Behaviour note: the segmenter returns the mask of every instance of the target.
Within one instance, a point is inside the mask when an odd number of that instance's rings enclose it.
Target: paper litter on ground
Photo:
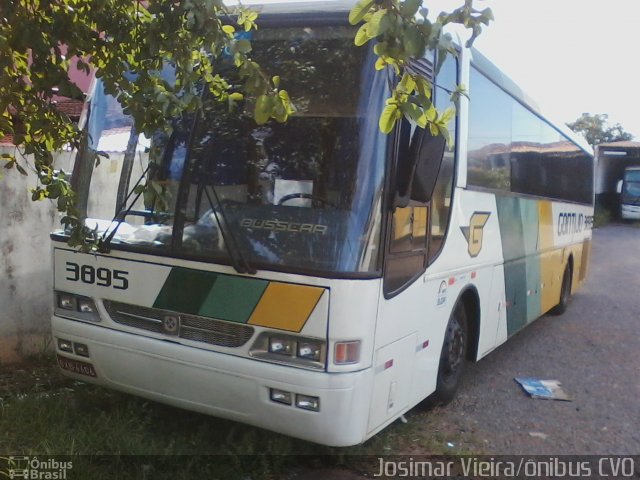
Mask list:
[[[571,399],[561,387],[561,383],[557,380],[543,380],[535,378],[526,377],[522,378],[516,377],[515,379],[532,398],[549,399],[554,400],[571,401]]]

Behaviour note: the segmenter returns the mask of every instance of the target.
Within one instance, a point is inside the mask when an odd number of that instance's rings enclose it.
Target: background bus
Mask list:
[[[243,422],[323,444],[341,446],[363,442],[427,397],[443,403],[453,398],[466,360],[479,360],[528,323],[552,309],[560,313],[587,273],[593,210],[593,160],[589,149],[566,129],[548,123],[529,99],[477,51],[464,49],[446,61],[437,76],[433,99],[444,109],[457,82],[469,85],[470,101],[463,98],[451,126],[456,148],[446,149],[444,141],[405,121],[388,137],[379,132],[378,119],[388,90],[387,77],[374,74],[372,51],[353,46],[354,29],[347,24],[349,4],[334,2],[303,4],[265,4],[260,29],[253,39],[254,57],[268,67],[270,58],[299,111],[287,124],[255,125],[249,103],[245,115],[229,115],[225,108],[206,98],[203,115],[173,120],[173,134],[139,139],[115,102],[96,89],[89,104],[89,127],[94,144],[77,163],[74,174],[91,227],[96,227],[112,240],[109,254],[81,254],[67,247],[64,233],[53,234],[56,302],[52,324],[60,365],[68,375],[169,404]],[[133,140],[138,145],[94,168],[92,151],[124,149]],[[416,60],[414,69],[433,77],[432,58]],[[130,193],[138,180],[151,186],[143,196]]]
[[[617,183],[617,193],[620,194],[620,214],[622,219],[627,220],[640,220],[640,166],[628,167],[624,170],[623,178]]]

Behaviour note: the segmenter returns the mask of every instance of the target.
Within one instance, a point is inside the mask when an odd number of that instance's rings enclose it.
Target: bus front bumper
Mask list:
[[[260,427],[302,439],[331,446],[348,446],[364,442],[366,435],[372,377],[371,368],[349,373],[317,372],[267,363],[252,359],[208,351],[53,316],[52,329],[59,361],[66,368],[62,371],[68,376],[175,406]],[[58,348],[58,339],[86,345],[89,357],[69,353]],[[319,398],[319,411],[310,411],[295,406],[297,394]],[[271,388],[292,393],[293,405],[274,402],[270,397]]]
[[[621,218],[629,220],[640,220],[640,205],[627,205],[623,204],[621,207]]]

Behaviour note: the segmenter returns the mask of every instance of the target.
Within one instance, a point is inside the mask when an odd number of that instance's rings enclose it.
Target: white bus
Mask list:
[[[113,98],[102,95],[98,84],[88,105],[91,145],[77,161],[73,177],[90,225],[103,232],[111,247],[108,253],[82,254],[67,246],[64,232],[54,233],[55,307],[52,324],[60,367],[70,376],[168,404],[261,427],[321,444],[345,447],[363,442],[428,397],[443,403],[453,398],[465,361],[479,360],[549,309],[561,313],[587,274],[593,210],[593,159],[590,149],[562,126],[550,124],[522,92],[476,50],[463,49],[444,63],[435,80],[434,101],[443,109],[456,83],[468,85],[470,100],[463,98],[451,127],[456,148],[405,121],[389,136],[379,132],[378,120],[391,77],[374,73],[372,51],[355,47],[344,2],[301,4],[272,2],[262,10],[260,30],[252,37],[254,58],[281,76],[299,111],[285,124],[256,125],[250,113],[234,114],[205,96],[203,114],[174,120],[171,136],[137,137]],[[415,61],[415,70],[431,78],[434,64],[427,58]],[[112,152],[95,170],[92,155],[96,149]],[[137,183],[149,185],[145,194],[134,193]]]
[[[620,215],[623,220],[640,220],[640,166],[631,166],[625,168],[623,178],[617,182],[616,190],[620,197]]]

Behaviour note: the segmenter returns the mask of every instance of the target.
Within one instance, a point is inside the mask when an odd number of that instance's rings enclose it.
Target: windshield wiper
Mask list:
[[[147,180],[147,184],[153,180],[153,177],[159,168],[155,163],[150,162],[137,180],[133,188],[129,191],[112,220],[111,224],[117,221],[115,226],[110,232],[108,228],[103,234],[100,246],[100,251],[107,253],[109,252],[111,243],[118,229],[132,209],[145,190],[141,188],[127,208],[126,204],[149,172],[153,168],[151,174]]]
[[[182,245],[184,233],[185,213],[183,208],[187,202],[191,179],[194,173],[198,176],[198,184],[205,186],[204,190],[220,233],[223,238],[224,245],[234,269],[239,273],[256,274],[257,270],[248,262],[228,221],[221,201],[213,184],[203,185],[204,177],[202,170],[203,157],[193,159],[194,145],[201,120],[205,117],[201,111],[195,115],[189,137],[184,164],[184,169],[178,194],[176,213],[176,219],[174,223],[173,244],[175,248],[178,242]],[[211,187],[214,199],[212,199],[207,190],[206,186]],[[203,97],[207,89],[203,89],[202,95]]]
[[[213,185],[208,185],[212,190],[215,201],[215,205],[205,185],[204,192],[212,211],[225,245],[233,266],[238,273],[256,274],[257,270],[249,263],[244,255],[236,237],[229,225],[224,209],[216,190]]]

